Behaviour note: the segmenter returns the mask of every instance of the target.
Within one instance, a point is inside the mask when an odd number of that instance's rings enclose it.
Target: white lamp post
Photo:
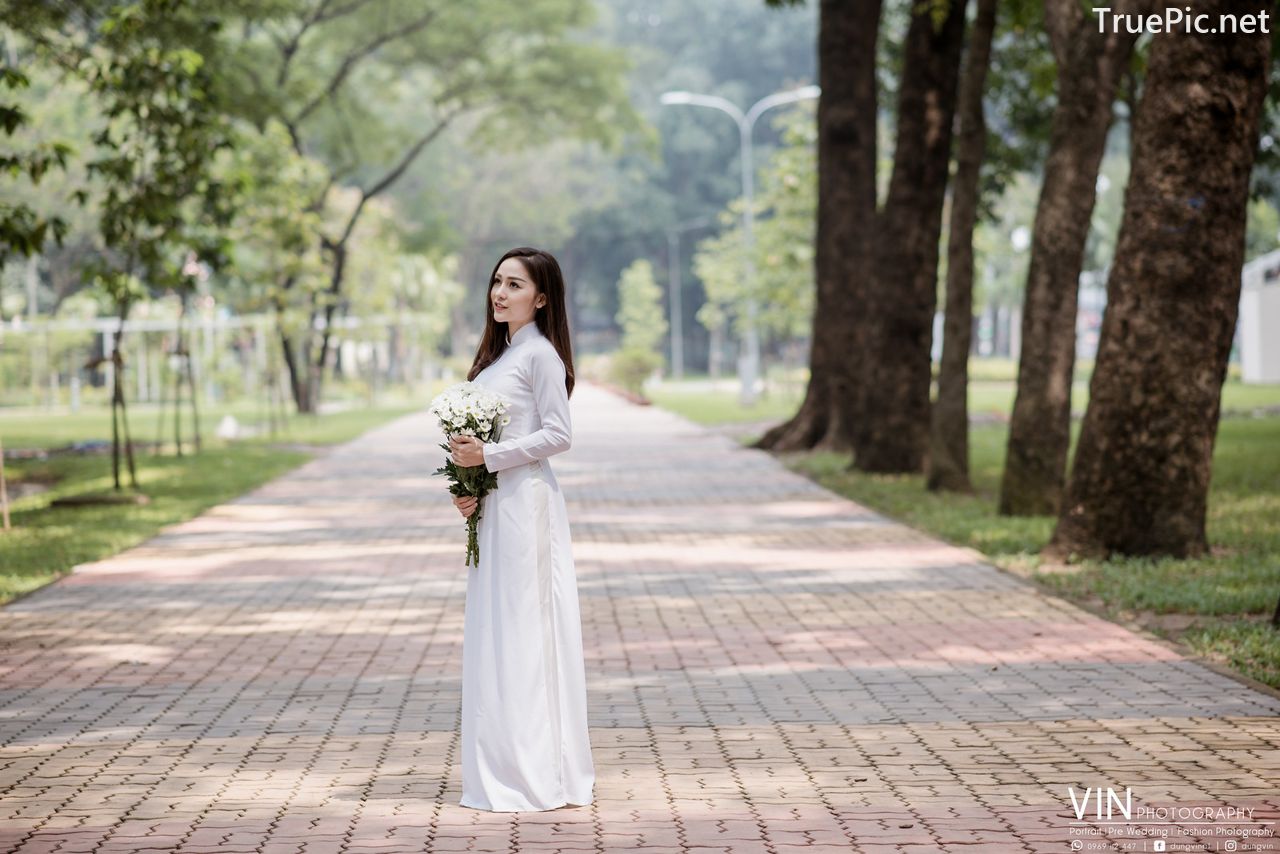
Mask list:
[[[729,114],[736,122],[740,130],[741,165],[744,206],[743,218],[745,278],[747,284],[746,317],[742,339],[742,354],[739,360],[739,375],[741,383],[741,402],[748,407],[756,401],[756,386],[760,362],[759,336],[757,326],[758,305],[754,291],[755,277],[753,258],[753,196],[754,174],[752,159],[752,132],[756,119],[766,110],[780,105],[820,97],[819,86],[807,86],[795,90],[773,94],[759,100],[744,114],[735,104],[720,96],[697,94],[684,91],[670,91],[662,94],[660,100],[663,105],[690,105],[714,108]]]

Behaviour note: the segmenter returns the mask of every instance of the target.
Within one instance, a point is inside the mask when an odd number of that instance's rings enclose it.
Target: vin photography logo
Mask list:
[[[1069,823],[1069,846],[1072,851],[1111,851],[1120,850],[1142,852],[1246,852],[1275,850],[1275,822],[1255,815],[1255,806],[1220,804],[1160,805],[1148,803],[1135,804],[1131,788],[1098,785],[1081,788],[1068,786],[1066,792],[1074,820]]]

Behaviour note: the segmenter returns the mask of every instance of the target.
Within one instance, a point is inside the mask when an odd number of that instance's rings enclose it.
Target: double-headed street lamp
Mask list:
[[[720,96],[697,94],[684,91],[669,91],[661,95],[661,103],[665,105],[688,105],[710,107],[727,113],[735,120],[740,130],[741,166],[744,205],[743,218],[745,279],[747,295],[745,306],[746,319],[742,336],[742,352],[739,359],[739,375],[741,382],[741,402],[748,406],[754,404],[756,397],[755,387],[759,373],[760,357],[759,335],[757,327],[758,305],[754,291],[755,277],[753,258],[753,225],[754,221],[753,200],[754,170],[752,160],[752,132],[756,119],[766,110],[780,105],[820,97],[819,86],[807,86],[795,90],[773,94],[759,100],[744,114],[735,104]]]

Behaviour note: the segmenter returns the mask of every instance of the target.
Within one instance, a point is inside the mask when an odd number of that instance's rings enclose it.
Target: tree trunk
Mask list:
[[[876,206],[876,127],[877,105],[875,62],[881,0],[862,0],[854,3],[823,0],[820,13],[819,75],[822,92],[818,106],[818,191],[815,256],[816,298],[810,350],[810,379],[802,405],[794,417],[766,432],[754,446],[778,451],[820,448],[845,451],[851,447],[851,428],[857,419],[856,373],[866,329],[872,320],[865,307],[865,275]]]
[[[138,487],[131,435],[128,427],[126,403],[124,392],[124,360],[122,342],[127,317],[131,304],[130,299],[126,298],[119,303],[118,312],[119,325],[113,340],[113,350],[109,357],[113,365],[112,412],[112,456],[113,484],[116,491],[121,491],[120,464],[121,449],[123,449],[130,478],[130,487],[136,490]]]
[[[284,330],[283,325],[277,325],[281,348],[281,352],[284,359],[290,383],[290,390],[298,413],[308,413],[312,411],[308,380],[299,366],[299,361],[295,355],[291,336]]]
[[[1021,332],[1022,347],[998,511],[1006,515],[1041,515],[1057,513],[1070,441],[1071,392],[1075,357],[1078,283],[1095,200],[1097,176],[1111,122],[1118,82],[1126,68],[1136,36],[1120,26],[1121,33],[1099,33],[1099,21],[1075,0],[1046,0],[1045,17],[1058,67],[1058,100],[1052,120],[1050,143],[1033,230]],[[1112,3],[1116,13],[1146,12],[1152,3],[1145,0]]]
[[[885,206],[876,219],[870,283],[868,342],[859,380],[861,403],[854,433],[854,463],[860,470],[876,472],[917,472],[922,469],[930,424],[931,342],[936,299],[938,248],[943,204],[946,190],[967,0],[949,0],[945,19],[935,25],[933,4],[918,4],[914,9],[904,48],[903,70],[899,92],[894,166]]]
[[[985,150],[986,131],[983,98],[996,20],[997,0],[980,0],[969,38],[968,54],[959,98],[956,155],[957,166],[952,192],[948,250],[945,320],[937,398],[933,405],[926,485],[929,490],[972,491],[969,475],[967,384],[968,358],[972,340],[973,236],[980,194],[980,173]]]
[[[1205,515],[1221,392],[1236,323],[1241,284],[1249,179],[1258,143],[1259,119],[1267,85],[1271,39],[1267,33],[1191,34],[1176,30],[1153,39],[1144,93],[1137,116],[1130,177],[1088,407],[1063,508],[1048,551],[1052,554],[1196,556],[1206,552]],[[1217,22],[1220,13],[1255,16],[1269,8],[1267,0],[1208,0],[1196,9]]]
[[[332,245],[333,263],[331,270],[331,281],[323,309],[323,324],[320,334],[320,343],[318,356],[311,367],[310,396],[312,411],[317,413],[326,370],[329,366],[334,318],[345,275],[347,252],[345,239]]]
[[[286,305],[285,301],[296,284],[296,278],[288,277],[281,284],[278,292],[272,298],[276,329],[279,339],[281,351],[287,370],[291,395],[294,401],[296,411],[300,414],[312,412],[314,397],[311,392],[310,375],[308,368],[309,358],[308,340],[309,330],[304,330],[299,334],[304,349],[300,355],[295,352],[295,342],[285,326]]]

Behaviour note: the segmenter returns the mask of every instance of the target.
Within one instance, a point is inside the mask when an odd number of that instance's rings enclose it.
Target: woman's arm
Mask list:
[[[566,369],[553,347],[535,347],[530,360],[529,369],[535,404],[541,423],[541,428],[525,436],[483,445],[484,464],[491,473],[567,451],[571,445],[572,430],[568,397],[565,383]]]

